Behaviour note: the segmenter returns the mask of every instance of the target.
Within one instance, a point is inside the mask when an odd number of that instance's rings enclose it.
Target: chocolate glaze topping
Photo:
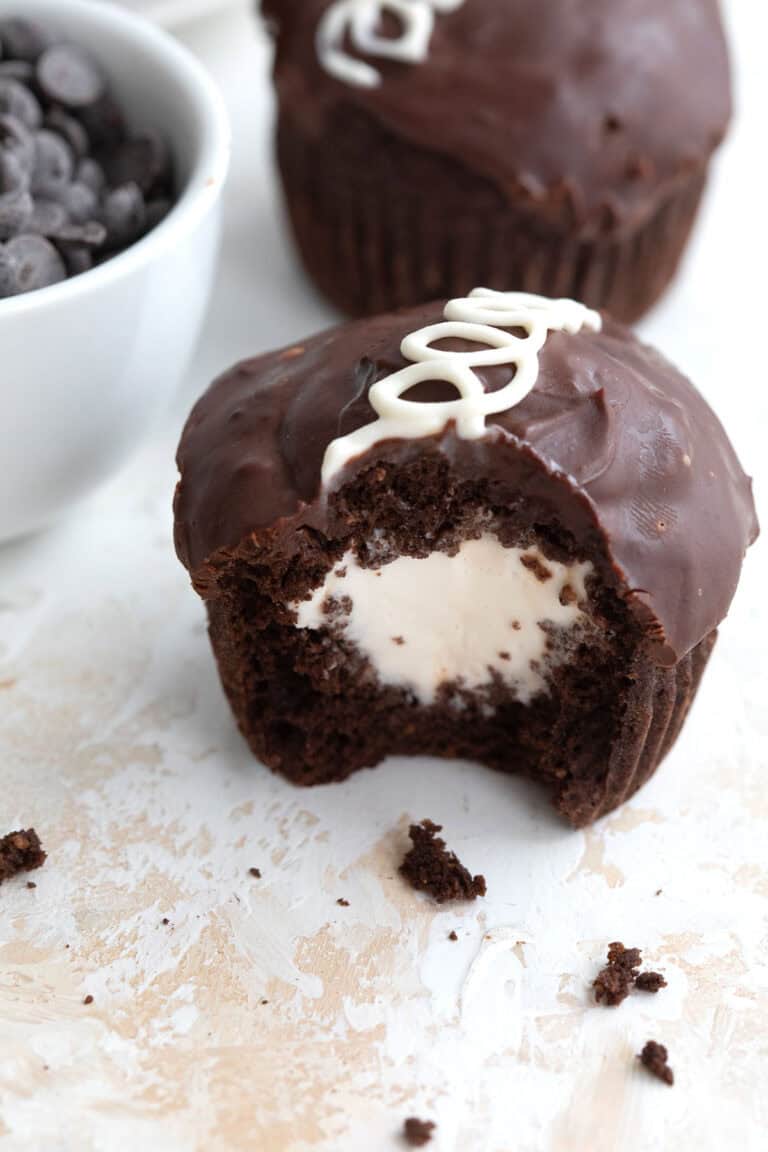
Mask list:
[[[585,229],[632,227],[642,222],[666,192],[704,166],[726,131],[731,112],[729,62],[717,0],[468,0],[454,12],[437,12],[427,60],[412,65],[369,57],[383,80],[374,88],[357,87],[330,76],[319,63],[315,41],[318,23],[332,0],[263,0],[262,8],[276,36],[275,80],[282,108],[318,139],[337,133],[343,140],[345,118],[351,113],[372,117],[386,130],[420,148],[440,153],[493,183],[505,195],[548,201],[548,210]]]
[[[602,577],[626,592],[649,637],[658,664],[674,664],[717,626],[729,610],[746,549],[759,532],[750,484],[717,417],[689,381],[657,353],[607,317],[601,332],[551,333],[541,354],[537,386],[519,406],[487,419],[484,439],[461,440],[450,426],[437,438],[386,441],[354,460],[334,478],[332,487],[340,487],[361,469],[382,461],[405,463],[425,452],[442,452],[459,477],[487,480],[489,501],[525,503],[526,513],[556,520],[583,546],[606,556]],[[290,552],[304,529],[338,533],[333,494],[321,492],[321,466],[328,443],[376,419],[366,395],[372,382],[405,366],[399,347],[405,335],[442,318],[442,303],[338,327],[297,346],[241,363],[213,385],[195,406],[184,432],[177,457],[181,476],[176,498],[176,548],[203,596],[215,595],[217,563],[253,534]],[[510,368],[483,369],[484,387],[499,388],[509,380]]]

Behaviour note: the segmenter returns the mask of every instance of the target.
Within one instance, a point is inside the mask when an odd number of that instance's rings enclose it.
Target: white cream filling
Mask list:
[[[441,684],[459,681],[470,691],[489,684],[496,674],[513,689],[523,704],[547,689],[544,671],[565,658],[561,645],[548,648],[548,630],[573,628],[587,619],[579,604],[586,601],[585,581],[592,569],[590,562],[567,565],[546,559],[537,549],[505,548],[494,535],[485,534],[478,539],[465,541],[454,556],[437,551],[424,558],[401,556],[379,568],[363,568],[350,550],[306,600],[292,604],[299,628],[318,630],[332,623],[369,660],[382,683],[408,689],[424,704],[432,703]]]

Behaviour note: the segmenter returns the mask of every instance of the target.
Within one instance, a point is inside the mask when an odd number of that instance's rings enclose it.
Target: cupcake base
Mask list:
[[[370,315],[437,299],[464,295],[475,286],[573,298],[631,324],[658,300],[675,274],[695,220],[706,183],[706,169],[683,177],[641,226],[629,231],[610,229],[584,237],[565,223],[562,197],[534,204],[521,195],[505,199],[496,189],[446,158],[417,150],[367,121],[340,122],[332,136],[312,139],[300,123],[284,114],[278,123],[277,150],[288,212],[302,262],[318,287],[344,314]]]
[[[621,736],[612,750],[605,776],[597,782],[575,777],[564,784],[554,797],[555,806],[574,827],[582,827],[609,813],[634,795],[650,778],[671,750],[681,731],[696,694],[717,638],[716,629],[706,637],[674,668],[640,667],[629,699]]]
[[[251,537],[228,555],[214,579],[197,582],[207,596],[211,639],[224,687],[241,730],[257,758],[296,784],[309,785],[338,781],[393,754],[470,759],[501,771],[525,775],[545,785],[563,818],[580,828],[620,805],[652,775],[675,741],[691,705],[716,638],[714,631],[672,668],[659,667],[651,657],[650,638],[625,599],[595,541],[581,545],[557,520],[548,521],[545,506],[506,506],[490,499],[486,488],[451,475],[444,457],[426,453],[406,467],[382,464],[364,471],[334,497],[330,530],[322,534],[306,528],[290,534],[290,546]],[[451,604],[448,567],[466,546],[486,540],[514,563],[494,589],[483,584],[488,553],[470,581],[459,582],[460,596]],[[397,681],[412,655],[428,651],[427,667],[441,670],[433,697],[425,700],[416,687]],[[393,596],[387,570],[404,558],[422,561],[441,555],[438,578],[409,569]],[[431,641],[451,634],[457,618],[461,620],[460,660],[449,673],[451,654],[440,650],[431,659]],[[471,642],[481,632],[490,638],[477,675],[471,659]],[[449,602],[446,625],[436,627],[429,612],[434,602]],[[386,617],[381,645],[370,644],[366,628]],[[520,592],[518,562],[538,580]],[[524,650],[517,681],[504,678]],[[314,620],[301,616],[319,590]],[[525,644],[538,636],[540,652],[532,657]]]

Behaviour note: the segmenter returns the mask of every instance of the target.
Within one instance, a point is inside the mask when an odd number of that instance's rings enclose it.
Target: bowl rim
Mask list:
[[[183,190],[164,220],[134,244],[94,268],[56,284],[0,300],[0,324],[15,315],[26,314],[65,302],[78,295],[107,288],[112,283],[126,278],[155,260],[197,226],[220,196],[228,174],[231,154],[231,127],[224,100],[214,80],[194,55],[171,35],[144,17],[98,0],[22,0],[24,16],[32,18],[48,13],[64,22],[68,12],[75,12],[108,36],[115,31],[132,39],[138,53],[155,60],[172,73],[195,112],[198,123],[195,157]],[[19,14],[19,0],[0,0],[0,17]]]

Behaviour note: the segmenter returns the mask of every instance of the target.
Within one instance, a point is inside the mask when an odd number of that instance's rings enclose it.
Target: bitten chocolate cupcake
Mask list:
[[[659,299],[678,266],[700,203],[711,156],[724,135],[731,112],[729,64],[717,0],[369,0],[262,0],[276,43],[275,80],[278,99],[277,151],[289,214],[302,260],[317,285],[341,310],[353,315],[365,315],[464,293],[476,283],[575,298],[631,323]]]
[[[336,781],[391,754],[464,757],[531,777],[548,787],[560,812],[579,827],[624,801],[652,774],[678,736],[735,590],[746,549],[758,532],[750,485],[718,420],[689,381],[621,325],[572,301],[478,290],[466,298],[350,324],[235,367],[200,400],[186,425],[178,455],[181,477],[175,503],[177,551],[207,606],[212,641],[224,686],[241,729],[257,757],[298,784]]]

